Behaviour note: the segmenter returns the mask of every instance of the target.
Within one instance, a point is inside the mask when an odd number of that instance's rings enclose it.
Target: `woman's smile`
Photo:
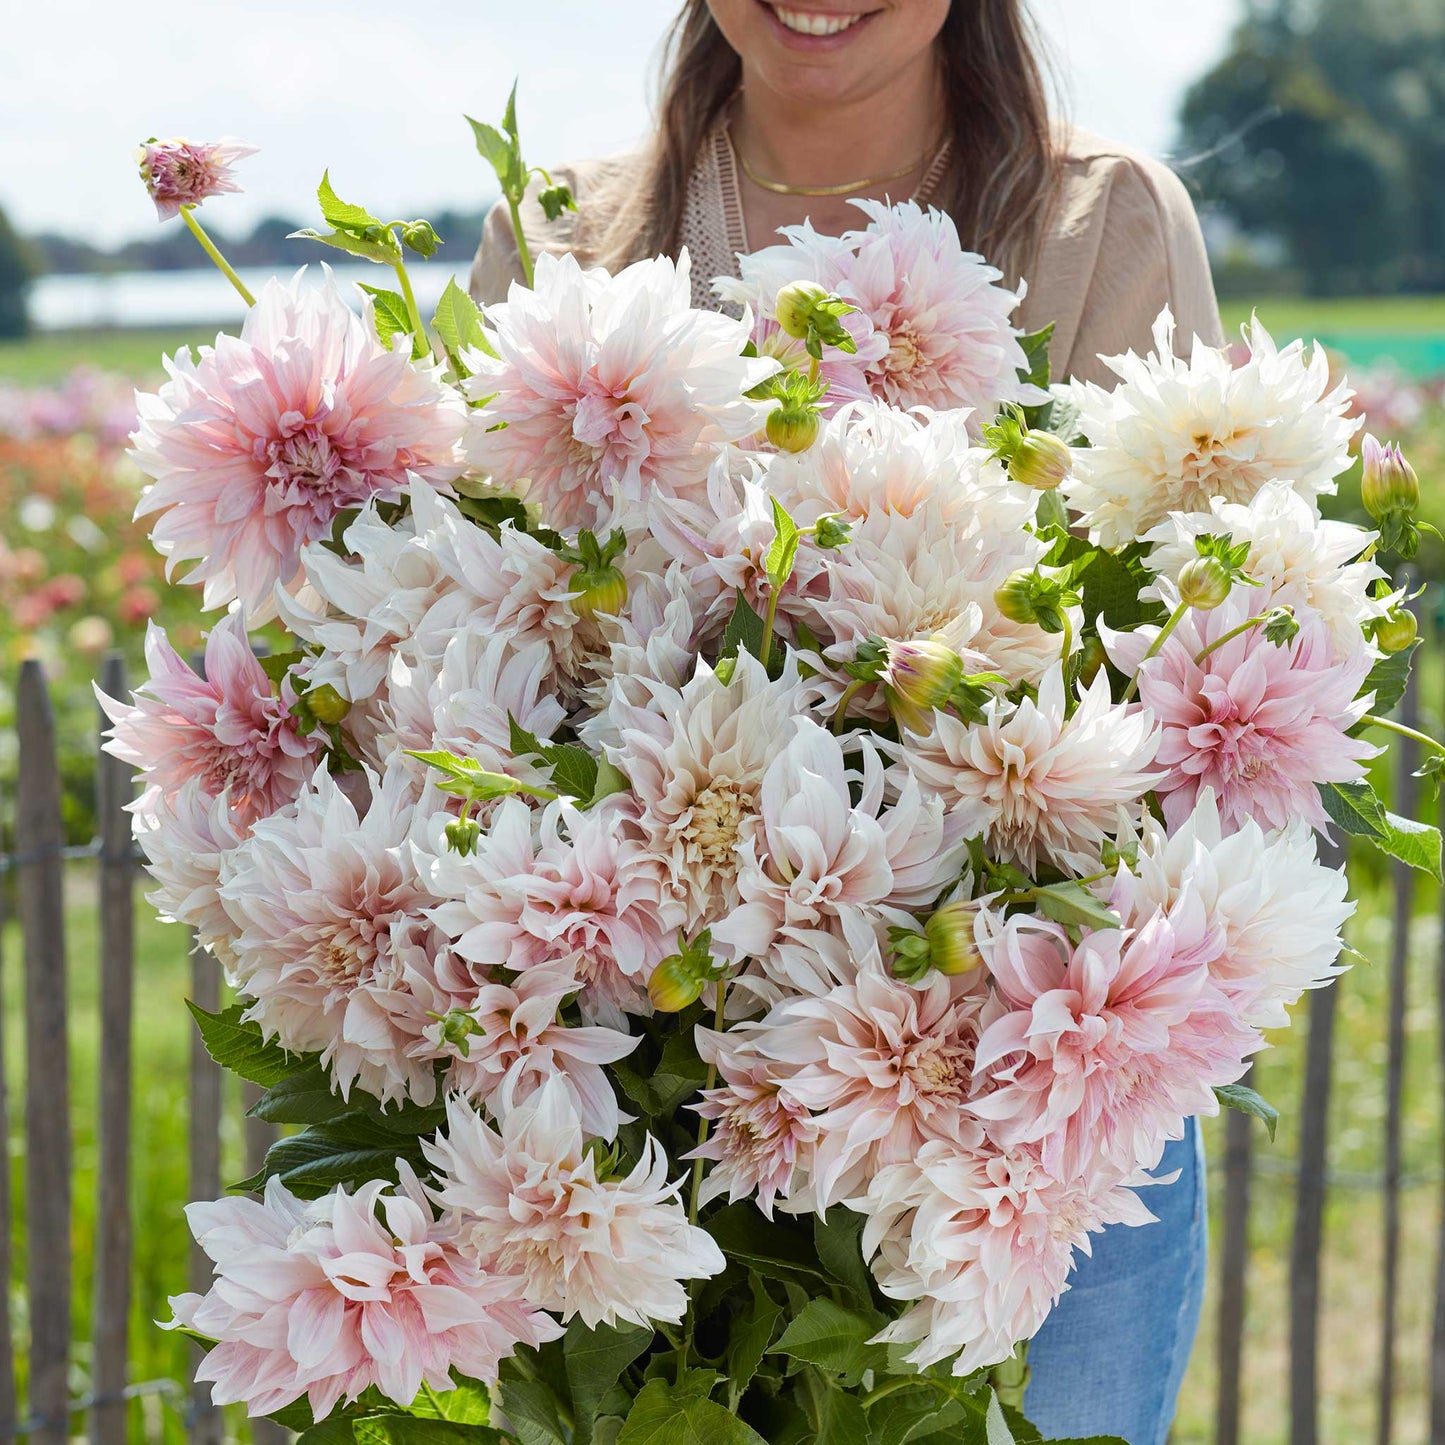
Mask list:
[[[828,11],[775,4],[768,0],[756,0],[769,17],[773,34],[791,48],[817,51],[835,49],[853,39],[881,10]]]

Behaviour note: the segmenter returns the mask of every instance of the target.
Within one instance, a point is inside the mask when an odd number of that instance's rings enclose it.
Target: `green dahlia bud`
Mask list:
[[[975,940],[974,924],[978,913],[978,905],[975,901],[959,899],[945,904],[934,911],[925,925],[924,934],[929,944],[932,966],[940,973],[951,977],[965,974],[982,965],[982,955]]]
[[[1418,623],[1413,613],[1407,608],[1393,607],[1386,616],[1375,621],[1371,630],[1376,645],[1387,655],[1405,651],[1415,642],[1418,632]]]
[[[1187,605],[1201,611],[1213,610],[1228,598],[1232,586],[1229,568],[1216,556],[1200,556],[1190,560],[1181,570],[1178,581],[1180,599]]]
[[[1072,468],[1072,451],[1063,440],[1048,431],[1027,430],[1015,447],[1008,465],[1009,476],[1014,480],[1035,490],[1048,491],[1055,489],[1069,474]]]
[[[1035,575],[1032,571],[1022,570],[1012,574],[995,591],[994,600],[1001,613],[1010,620],[1022,624],[1037,622],[1037,613],[1034,603]]]
[[[329,725],[339,724],[350,711],[351,703],[339,693],[335,687],[330,684],[324,684],[308,689],[303,696],[309,711],[319,722]]]
[[[574,575],[571,593],[571,603],[574,613],[584,621],[594,620],[599,615],[619,615],[626,603],[628,595],[628,585],[621,571],[609,565],[599,569],[580,571]]]
[[[961,656],[936,637],[900,642],[885,642],[884,688],[889,709],[900,726],[919,732],[928,729],[934,709],[946,707],[954,690],[964,677],[965,667]]]
[[[648,995],[655,1009],[662,1013],[678,1013],[700,998],[707,981],[692,969],[683,955],[673,955],[660,962],[648,982]]]
[[[1079,663],[1078,678],[1086,686],[1091,685],[1106,660],[1105,648],[1100,638],[1096,635],[1090,635],[1084,639],[1079,651]]]
[[[818,303],[827,299],[829,292],[817,282],[798,280],[781,287],[775,298],[774,313],[780,329],[789,336],[801,340],[807,338],[809,322]]]
[[[1362,500],[1366,510],[1375,520],[1381,521],[1392,515],[1412,516],[1421,501],[1419,483],[1415,472],[1396,444],[1381,445],[1372,435],[1366,434],[1362,449],[1363,467],[1361,485]]]
[[[770,443],[781,451],[789,453],[799,453],[808,449],[815,442],[819,429],[819,414],[813,409],[796,410],[792,408],[779,407],[769,413],[765,426],[766,434]]]
[[[425,258],[433,256],[441,243],[439,238],[430,223],[425,220],[416,220],[402,227],[401,238],[404,245]]]
[[[480,826],[473,818],[459,818],[448,823],[445,827],[445,836],[449,848],[464,857],[475,854],[481,831]]]

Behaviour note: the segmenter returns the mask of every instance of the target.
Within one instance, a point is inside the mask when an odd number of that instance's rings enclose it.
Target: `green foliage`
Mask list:
[[[1320,784],[1320,792],[1327,815],[1349,836],[1366,839],[1387,855],[1440,881],[1442,876],[1442,839],[1437,828],[1389,812],[1368,782]]]
[[[719,1404],[661,1379],[654,1379],[647,1384],[638,1395],[617,1438],[617,1445],[769,1445],[754,1430]]]
[[[761,657],[765,632],[764,620],[752,607],[739,588],[733,611],[725,627],[719,658],[735,657],[740,650],[745,650],[757,657]]]
[[[1279,1118],[1279,1111],[1252,1088],[1241,1084],[1215,1086],[1213,1091],[1220,1104],[1225,1107],[1258,1118],[1264,1123],[1271,1141],[1275,1140]]]
[[[273,1085],[292,1073],[307,1067],[307,1056],[287,1052],[277,1043],[266,1040],[258,1023],[243,1020],[244,1005],[234,1004],[217,1013],[208,1012],[188,1000],[187,1006],[196,1022],[208,1053],[217,1063],[244,1079],[264,1087]]]
[[[0,208],[0,338],[21,338],[29,333],[28,295],[34,269],[31,255],[14,229],[4,211]]]

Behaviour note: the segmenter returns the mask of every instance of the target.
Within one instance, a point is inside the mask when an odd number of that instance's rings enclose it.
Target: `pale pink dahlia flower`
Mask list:
[[[1120,868],[1109,901],[1126,921],[1164,908],[1181,940],[1197,934],[1209,971],[1246,1023],[1258,1028],[1287,1027],[1290,1009],[1307,989],[1325,986],[1341,973],[1342,927],[1354,911],[1344,871],[1319,862],[1315,836],[1306,822],[1296,817],[1281,831],[1266,833],[1254,819],[1245,819],[1226,833],[1212,789],[1205,787],[1188,818],[1170,834],[1151,821],[1140,844],[1137,864],[1132,873]]]
[[[433,1062],[440,1054],[427,1038],[435,1015],[472,1002],[475,985],[451,959],[449,941],[424,915],[434,900],[418,874],[412,857],[428,826],[428,809],[414,804],[407,775],[395,769],[373,782],[370,804],[363,815],[322,765],[292,808],[257,823],[246,842],[223,859],[221,901],[232,923],[233,981],[252,1000],[246,1015],[289,1051],[320,1053],[344,1097],[354,1084],[387,1102],[408,1095],[423,1104],[435,1098]],[[441,987],[441,980],[455,974],[456,992]]]
[[[1057,665],[1044,678],[1036,701],[990,701],[980,724],[966,724],[952,714],[936,713],[929,733],[906,735],[901,753],[905,767],[929,794],[942,798],[965,837],[982,836],[991,855],[1035,872],[1042,862],[1069,872],[1096,872],[1101,845],[1117,828],[1120,807],[1137,819],[1144,796],[1161,776],[1152,769],[1160,731],[1148,709],[1113,704],[1107,677],[1101,673],[1085,692],[1073,716],[1066,716],[1063,674]]]
[[[1162,729],[1156,761],[1165,822],[1172,828],[1183,825],[1204,786],[1214,788],[1222,820],[1231,827],[1250,817],[1269,827],[1282,828],[1297,816],[1317,828],[1329,827],[1317,786],[1359,779],[1377,748],[1347,734],[1369,707],[1370,697],[1356,697],[1374,661],[1365,644],[1343,660],[1337,660],[1334,641],[1321,619],[1304,609],[1296,611],[1299,633],[1283,646],[1269,640],[1262,625],[1247,629],[1197,660],[1203,651],[1269,605],[1259,588],[1240,588],[1221,606],[1205,613],[1188,612],[1153,658],[1141,660],[1158,629],[1150,628],[1105,637],[1113,658],[1127,674],[1137,669],[1140,698]]]
[[[679,1323],[688,1303],[682,1280],[714,1276],[726,1267],[723,1255],[707,1232],[689,1224],[678,1198],[680,1186],[668,1183],[666,1154],[649,1136],[638,1164],[625,1178],[600,1174],[597,1154],[589,1150],[572,1092],[561,1079],[545,1083],[525,1105],[509,1111],[494,1130],[458,1098],[449,1099],[447,1130],[423,1148],[438,1177],[432,1193],[461,1248],[485,1269],[520,1278],[526,1299],[569,1320],[578,1316],[589,1329],[624,1321],[648,1327],[655,1320]]]
[[[1235,1082],[1245,1070],[1247,1057],[1262,1045],[1192,952],[1182,951],[1168,916],[1158,911],[1133,930],[1108,929],[1089,933],[1076,945],[1057,924],[1022,914],[1008,919],[983,946],[995,990],[975,1058],[976,1093],[970,1105],[1003,1144],[1039,1143],[1044,1167],[1060,1180],[1084,1176],[1102,1159],[1124,1170],[1153,1167],[1167,1139],[1180,1137],[1185,1117],[1218,1112],[1213,1086]]]
[[[156,207],[158,218],[163,221],[176,217],[183,207],[191,207],[219,194],[241,192],[232,175],[232,167],[238,161],[256,153],[256,147],[230,137],[214,142],[197,142],[177,137],[161,140],[153,138],[136,148],[134,154],[143,181]]]
[[[310,288],[301,274],[287,286],[271,280],[247,313],[239,338],[222,334],[194,360],[185,347],[166,364],[170,379],[157,394],[137,394],[139,421],[131,455],[154,483],[142,496],[136,516],[156,516],[151,538],[172,573],[179,563],[197,561],[185,580],[204,583],[203,606],[216,609],[239,597],[256,621],[274,615],[273,588],[294,583],[304,544],[330,535],[337,514],[375,499],[397,500],[411,472],[435,484],[450,483],[464,468],[458,445],[468,420],[464,399],[440,380],[440,368],[414,364],[405,350],[390,351],[378,339],[369,315],[349,311],[334,281]]]
[[[1061,1183],[1042,1167],[1036,1151],[1027,1148],[1001,1153],[990,1146],[962,1150],[948,1141],[925,1142],[914,1159],[882,1170],[871,1180],[866,1197],[852,1204],[866,1215],[862,1246],[882,1292],[910,1307],[877,1337],[882,1342],[913,1346],[906,1358],[922,1370],[954,1356],[953,1374],[964,1375],[1006,1359],[1018,1341],[1032,1337],[1066,1287],[1075,1248],[1090,1253],[1088,1234],[1113,1224],[1145,1225],[1154,1217],[1111,1170]]]
[[[410,1405],[424,1384],[437,1392],[455,1388],[452,1371],[493,1383],[501,1362],[521,1345],[538,1346],[562,1333],[558,1325],[524,1299],[520,1280],[482,1271],[438,1228],[418,1182],[405,1167],[399,1190],[377,1179],[351,1195],[343,1188],[310,1202],[296,1198],[275,1176],[267,1181],[263,1200],[235,1197],[189,1204],[185,1211],[196,1240],[215,1265],[215,1281],[208,1293],[172,1296],[173,1322],[216,1341],[195,1376],[211,1384],[215,1404],[244,1403],[252,1416],[267,1415],[306,1395],[315,1420],[373,1387],[399,1405]]]
[[[488,308],[489,341],[496,354],[467,353],[474,374],[466,386],[472,398],[486,399],[483,422],[470,433],[469,455],[499,489],[521,495],[550,525],[566,530],[597,525],[617,497],[638,501],[650,490],[684,493],[704,483],[714,444],[740,440],[760,428],[766,410],[744,395],[777,368],[775,362],[742,356],[748,330],[740,321],[690,308],[689,261],[661,258],[634,263],[613,277],[600,270],[583,270],[572,256],[539,256],[533,290],[514,285],[506,302]]]
[[[912,1158],[927,1139],[943,1139],[960,1148],[979,1142],[983,1129],[969,1110],[982,995],[934,973],[921,988],[902,984],[875,968],[860,969],[855,979],[820,996],[785,998],[760,1020],[737,1026],[728,1036],[729,1049],[767,1064],[766,1078],[786,1088],[789,1098],[812,1112],[818,1135],[808,1160],[807,1205],[820,1211],[863,1192],[878,1168]]]
[[[1098,543],[1111,548],[1132,542],[1176,512],[1208,513],[1214,498],[1245,504],[1269,481],[1284,480],[1313,506],[1319,494],[1335,492],[1335,478],[1350,465],[1349,441],[1359,424],[1346,416],[1352,394],[1344,384],[1331,390],[1328,358],[1318,345],[1306,361],[1302,340],[1279,350],[1256,317],[1245,331],[1249,358],[1235,367],[1226,351],[1208,347],[1196,338],[1189,362],[1175,356],[1175,322],[1167,307],[1154,324],[1154,351],[1143,358],[1133,353],[1105,360],[1121,381],[1112,387],[1075,383],[1072,394],[1079,407],[1079,427],[1091,444],[1074,452],[1075,468],[1061,488]]]
[[[142,770],[146,785],[133,810],[143,818],[194,778],[208,798],[226,793],[237,825],[242,830],[294,800],[314,770],[321,739],[301,736],[291,710],[297,696],[288,679],[278,693],[251,650],[244,613],[236,612],[215,624],[207,640],[203,676],[193,671],[171,646],[162,628],[148,624],[145,647],[149,677],[128,703],[96,693],[113,726],[105,750]]]

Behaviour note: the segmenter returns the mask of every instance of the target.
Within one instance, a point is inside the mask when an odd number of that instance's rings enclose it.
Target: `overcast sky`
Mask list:
[[[263,148],[242,166],[246,195],[224,198],[207,207],[219,228],[237,230],[267,213],[309,217],[319,172],[329,165],[337,191],[385,214],[470,205],[492,188],[461,114],[496,119],[514,75],[521,75],[520,116],[526,153],[536,164],[607,153],[633,144],[645,129],[656,44],[678,0],[474,0],[427,5],[386,0],[213,0],[143,5],[117,0],[39,0],[10,10],[0,66],[0,202],[22,230],[57,229],[109,243],[150,231],[156,222],[129,160],[130,147],[148,135],[237,136]],[[1066,78],[1071,113],[1083,125],[1161,156],[1170,152],[1175,109],[1184,86],[1221,52],[1241,0],[1032,0]]]

